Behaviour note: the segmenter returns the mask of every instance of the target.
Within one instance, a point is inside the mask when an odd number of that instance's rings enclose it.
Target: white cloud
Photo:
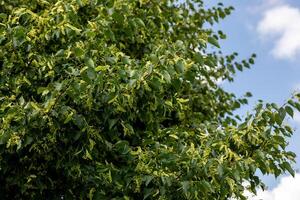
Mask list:
[[[292,7],[289,5],[285,5],[283,4],[277,5],[276,1],[273,0],[275,5],[276,5],[264,11],[263,17],[258,24],[257,29],[259,34],[262,38],[272,40],[275,42],[274,47],[271,53],[277,58],[286,59],[293,59],[299,54],[300,56],[300,9]]]
[[[280,182],[278,186],[271,190],[263,191],[260,190],[257,195],[255,197],[248,195],[249,200],[299,200],[300,198],[300,174],[296,174],[294,178],[291,176],[283,177]]]

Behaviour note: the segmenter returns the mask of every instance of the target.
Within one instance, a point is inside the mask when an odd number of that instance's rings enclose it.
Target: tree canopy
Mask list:
[[[243,97],[237,97],[217,84],[219,80],[233,81],[235,73],[249,67],[254,64],[255,56],[239,61],[238,54],[224,55],[218,41],[227,37],[222,31],[214,31],[213,26],[232,12],[233,8],[220,3],[208,9],[201,0],[16,0],[0,1],[0,199],[7,199],[161,199],[245,199],[243,192],[248,190],[254,193],[258,187],[265,187],[256,172],[278,176],[287,171],[294,175],[291,165],[295,160],[295,154],[286,150],[288,137],[294,132],[285,122],[287,115],[293,116],[294,109],[300,110],[299,96],[295,95],[282,106],[271,103],[258,102],[257,106],[245,117],[237,115],[235,111],[245,104],[252,93],[247,92]]]

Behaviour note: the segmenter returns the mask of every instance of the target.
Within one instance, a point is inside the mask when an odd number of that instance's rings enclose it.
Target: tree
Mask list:
[[[222,31],[213,31],[212,26],[232,12],[233,8],[224,6],[220,3],[211,9],[205,8],[201,0],[174,1],[170,0],[1,0],[0,12],[0,195],[1,199],[225,199],[233,198],[244,199],[243,191],[248,190],[255,193],[257,187],[265,187],[255,171],[278,176],[286,171],[294,175],[291,163],[295,161],[295,153],[284,150],[293,131],[284,121],[286,113],[292,116],[294,108],[300,110],[299,97],[295,96],[282,106],[260,102],[251,113],[244,118],[233,113],[247,102],[250,92],[239,98],[225,90],[217,84],[218,80],[232,81],[236,70],[241,71],[254,63],[255,54],[245,60],[237,61],[237,53],[223,55],[218,41],[227,37]]]

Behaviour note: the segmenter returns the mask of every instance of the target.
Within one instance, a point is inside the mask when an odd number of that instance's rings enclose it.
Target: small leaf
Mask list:
[[[114,12],[112,15],[113,19],[118,23],[123,23],[125,18],[124,19],[124,15],[123,14],[118,12]]]
[[[0,13],[0,19],[4,19],[4,21],[7,17],[7,14],[3,13]]]
[[[168,101],[170,100],[166,101],[165,100],[165,104],[171,107],[173,106],[173,105],[172,101]]]
[[[208,40],[209,43],[216,47],[220,48],[220,46],[217,39],[214,37],[209,37]]]
[[[184,63],[181,59],[180,61],[178,61],[175,65],[175,69],[177,73],[183,73],[185,68]]]
[[[51,98],[47,100],[44,106],[45,109],[45,113],[48,113],[52,108],[55,104],[56,102],[56,98]]]
[[[285,109],[281,107],[279,110],[279,114],[281,118],[282,122],[283,121],[286,115],[286,110]]]
[[[72,118],[74,114],[73,112],[70,112],[67,116],[65,120],[64,119],[64,124],[68,123]]]
[[[25,137],[24,146],[26,146],[32,143],[33,142],[33,138],[29,136],[27,136]]]
[[[32,102],[30,102],[30,104],[35,110],[39,111],[40,109],[36,103]]]
[[[180,40],[177,40],[175,44],[177,48],[182,49],[184,48],[184,42]]]
[[[275,120],[278,125],[281,126],[282,123],[286,115],[286,113],[285,109],[281,108],[278,110],[278,113],[275,113]]]
[[[55,55],[56,56],[63,56],[64,55],[64,51],[65,50],[61,49],[58,51],[57,52]]]
[[[138,18],[136,18],[136,22],[139,26],[144,27],[145,27],[145,25],[142,19]]]
[[[91,155],[87,149],[85,153],[84,159],[88,159],[93,160],[92,156]]]
[[[128,142],[124,140],[120,140],[122,141],[118,141],[115,145],[116,150],[120,153],[123,154],[128,154],[130,152],[130,148]]]
[[[189,189],[190,186],[188,181],[183,181],[182,183],[181,181],[182,188],[185,194],[186,193],[187,193]]]
[[[288,162],[284,162],[282,165],[282,167],[288,171],[294,178],[295,176],[295,172],[292,168],[290,164]]]
[[[80,138],[81,134],[81,133],[82,132],[78,131],[73,135],[73,139],[76,141]]]
[[[95,188],[91,188],[89,192],[89,196],[88,194],[89,198],[89,200],[93,200],[94,198],[93,199],[94,195],[94,194],[96,190]]]
[[[84,116],[76,114],[76,116],[75,114],[73,118],[72,116],[72,120],[77,127],[81,129],[83,129],[85,125],[85,120]]]
[[[74,52],[77,57],[80,57],[84,55],[84,51],[80,48],[76,48],[75,47]]]
[[[81,0],[76,0],[77,3],[81,8],[83,5]]]
[[[194,55],[194,60],[198,63],[202,65],[203,65],[204,61],[204,59],[202,55],[200,53],[196,52]]]
[[[153,195],[153,190],[154,192],[153,188],[145,188],[144,191],[144,196],[143,200],[147,199],[152,193]]]
[[[295,105],[294,101],[290,99],[289,101],[288,99],[288,104],[292,106],[296,106]]]
[[[189,102],[189,99],[179,98],[176,99],[176,100],[181,103],[185,103]]]
[[[253,58],[250,58],[249,61],[250,64],[254,64],[255,62]]]
[[[294,106],[300,113],[300,104],[298,102],[294,102]]]
[[[162,72],[162,74],[166,82],[169,83],[171,82],[171,78],[169,73],[165,70]]]
[[[179,139],[178,136],[174,134],[170,134],[169,136],[177,140]]]
[[[91,58],[87,58],[85,61],[86,66],[91,67],[89,68],[94,68],[95,66],[94,62]]]
[[[55,88],[55,90],[60,91],[62,88],[63,84],[58,82],[56,82],[53,84]]]
[[[210,183],[204,180],[202,182],[201,180],[201,185],[202,185],[205,191],[209,192],[213,192],[212,187]]]
[[[157,65],[159,63],[159,59],[155,54],[151,54],[150,57],[150,61],[155,65]]]
[[[92,68],[88,68],[86,71],[87,76],[89,79],[90,80],[94,80],[96,77],[97,76],[94,69]]]
[[[108,66],[97,66],[95,69],[96,72],[101,71],[106,71],[108,68]]]
[[[144,182],[145,180],[145,186],[147,187],[151,181],[152,181],[154,177],[149,175],[144,177],[143,178]]]
[[[245,97],[252,97],[252,93],[248,92],[245,94]]]
[[[294,113],[293,109],[289,106],[287,106],[286,105],[285,110],[292,118],[294,114]]]
[[[220,164],[219,164],[217,169],[218,173],[219,176],[222,177],[224,173],[224,170],[222,165]]]

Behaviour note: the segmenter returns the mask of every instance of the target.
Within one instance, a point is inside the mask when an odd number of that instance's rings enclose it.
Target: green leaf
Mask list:
[[[77,4],[81,7],[83,6],[83,4],[81,0],[76,0]]]
[[[172,101],[167,100],[166,102],[165,100],[165,104],[171,107],[173,107],[173,105]]]
[[[56,56],[63,56],[65,51],[63,50],[65,49],[61,49],[58,51],[57,52],[55,55]]]
[[[164,78],[167,83],[171,83],[171,78],[169,73],[165,70],[162,72],[162,74]]]
[[[255,62],[253,58],[250,58],[249,61],[250,64],[254,64]]]
[[[168,135],[172,138],[176,139],[177,141],[179,139],[177,135],[173,134]]]
[[[275,120],[278,125],[281,126],[282,123],[285,118],[286,114],[286,112],[284,108],[280,108],[278,111],[278,113],[275,113]]]
[[[89,200],[93,200],[94,196],[94,194],[96,190],[95,188],[91,188],[88,195],[89,199]]]
[[[87,76],[89,79],[90,80],[94,80],[96,77],[97,76],[95,71],[94,68],[88,68],[86,71]]]
[[[64,121],[64,125],[65,124],[72,120],[72,118],[74,114],[73,112],[70,112],[67,116]]]
[[[41,110],[40,109],[40,107],[34,102],[30,102],[30,105],[37,111]]]
[[[81,133],[82,132],[78,131],[74,134],[73,138],[76,142],[81,136]]]
[[[84,116],[76,114],[75,114],[72,119],[72,120],[76,126],[82,130],[84,128],[86,124],[85,125],[85,120]]]
[[[55,99],[57,98],[52,98],[50,97],[46,102],[44,106],[45,112],[48,113],[52,108],[55,104],[57,100]]]
[[[149,184],[154,178],[153,176],[147,175],[149,176],[144,176],[143,179],[144,182],[145,180],[145,186],[147,187]]]
[[[203,187],[204,191],[209,192],[213,192],[211,184],[207,181],[203,180],[202,182],[201,180],[201,186]]]
[[[61,91],[63,86],[63,83],[56,82],[52,85],[54,85],[56,91]]]
[[[86,159],[93,160],[92,156],[91,155],[87,149],[85,152],[85,156],[82,158]]]
[[[282,162],[282,167],[286,170],[294,177],[295,177],[295,172],[292,168],[290,164],[288,162],[284,162],[283,164]]]
[[[219,176],[222,177],[224,173],[223,166],[220,164],[219,164],[217,169],[218,173]]]
[[[30,145],[33,141],[33,138],[31,136],[27,136],[25,137],[24,146]]]
[[[185,66],[183,61],[182,60],[178,61],[175,65],[175,69],[177,73],[183,73],[185,69]]]
[[[182,49],[184,48],[184,42],[180,40],[177,40],[175,44],[177,48]]]
[[[5,20],[7,18],[7,14],[3,13],[0,13],[0,19]]]
[[[159,59],[155,54],[151,54],[150,57],[150,61],[155,65],[157,65],[159,63]]]
[[[138,18],[136,18],[136,22],[139,26],[144,27],[145,27],[145,25],[142,19]]]
[[[300,113],[300,103],[296,102],[294,102],[294,106]]]
[[[182,182],[181,183],[181,187],[183,190],[185,194],[187,194],[190,187],[190,185],[189,181],[184,181]]]
[[[123,23],[125,19],[124,16],[123,14],[122,16],[122,14],[118,12],[114,12],[112,15],[113,19],[117,22],[119,23]]]
[[[0,46],[4,40],[5,42],[6,37],[2,35],[0,35]]]
[[[128,154],[130,151],[130,149],[128,141],[127,141],[121,140],[123,141],[118,141],[115,145],[116,150],[122,154]]]
[[[144,191],[144,195],[143,200],[147,199],[148,197],[154,193],[154,189],[152,188],[145,188]]]
[[[101,71],[107,71],[109,67],[110,66],[97,66],[95,69],[96,72]]]
[[[202,55],[200,53],[196,52],[194,56],[195,61],[200,64],[203,65],[204,61],[204,59]]]
[[[244,95],[247,97],[252,97],[252,93],[248,92]]]
[[[293,109],[289,106],[285,106],[285,110],[292,118],[294,115],[294,113]]]
[[[208,40],[209,43],[216,47],[220,48],[220,46],[217,39],[214,37],[209,37]]]
[[[94,62],[91,58],[87,58],[85,61],[86,66],[88,66],[90,68],[95,68],[95,66]]]
[[[84,54],[84,50],[83,50],[80,48],[76,48],[75,47],[74,52],[77,57],[82,57]]]

